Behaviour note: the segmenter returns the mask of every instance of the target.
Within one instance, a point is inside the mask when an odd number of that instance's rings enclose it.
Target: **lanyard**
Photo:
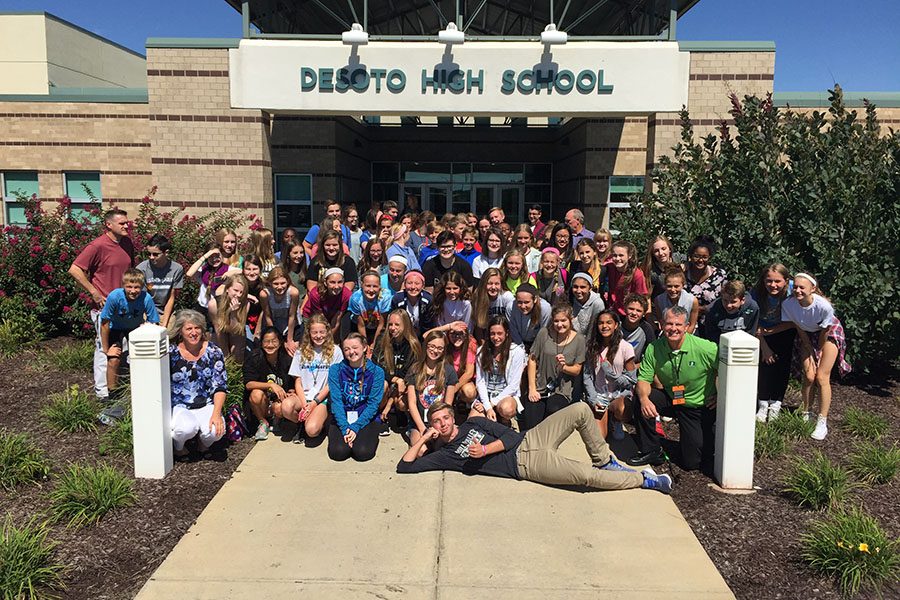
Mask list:
[[[675,381],[674,380],[674,385],[680,385],[680,373],[682,364],[684,357],[684,352],[680,351],[678,353],[673,355],[672,361],[672,368]]]

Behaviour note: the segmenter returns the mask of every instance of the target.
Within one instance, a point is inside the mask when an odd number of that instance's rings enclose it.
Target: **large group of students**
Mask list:
[[[165,237],[156,234],[144,247],[145,260],[137,264],[125,211],[111,210],[104,215],[105,232],[79,254],[68,271],[92,298],[97,340],[94,364],[95,392],[103,400],[115,402],[128,334],[145,321],[169,327],[175,455],[206,451],[225,434],[226,358],[243,365],[247,419],[260,441],[274,430],[300,444],[325,436],[331,459],[372,460],[381,437],[399,431],[410,445],[398,464],[398,472],[444,469],[606,489],[641,487],[670,491],[671,479],[652,470],[667,459],[661,448],[662,420],[678,419],[683,468],[709,468],[714,444],[717,350],[720,334],[740,329],[760,338],[758,421],[777,418],[792,374],[802,380],[801,412],[816,423],[813,439],[826,437],[833,366],[846,373],[843,329],[814,276],[774,263],[760,266],[758,281],[749,284],[733,278],[715,264],[716,243],[699,236],[688,248],[676,249],[665,236],[657,236],[644,251],[604,230],[589,232],[579,209],[568,210],[564,222],[544,221],[540,205],[530,206],[527,223],[511,224],[500,207],[485,215],[418,212],[389,201],[361,216],[356,207],[328,201],[325,218],[301,238],[296,230],[252,230],[242,248],[236,231],[220,230],[206,253],[184,269]],[[556,455],[561,441],[578,429],[592,463],[577,463]],[[633,430],[638,452],[622,464],[611,454],[605,440],[622,440]],[[200,288],[192,309],[173,310],[186,279],[194,279]]]

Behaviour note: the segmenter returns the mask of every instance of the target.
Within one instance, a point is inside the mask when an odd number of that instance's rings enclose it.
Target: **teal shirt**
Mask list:
[[[686,333],[681,349],[673,351],[664,337],[655,340],[646,350],[640,365],[638,380],[653,384],[654,375],[659,379],[668,395],[672,396],[672,385],[684,385],[685,406],[696,408],[704,406],[705,399],[716,394],[716,384],[718,348],[715,343]]]

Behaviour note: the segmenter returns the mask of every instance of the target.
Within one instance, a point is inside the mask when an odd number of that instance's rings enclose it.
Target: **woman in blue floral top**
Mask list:
[[[225,426],[222,411],[226,396],[227,377],[222,350],[206,339],[206,322],[204,316],[193,310],[180,310],[170,326],[170,338],[173,343],[170,348],[171,395],[172,415],[171,424],[175,455],[179,457],[189,454],[184,444],[199,434],[198,451],[204,452],[225,434]]]

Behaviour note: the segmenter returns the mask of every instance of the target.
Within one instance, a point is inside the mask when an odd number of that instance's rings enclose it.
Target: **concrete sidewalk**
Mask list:
[[[734,597],[669,496],[645,490],[584,493],[511,480],[446,473],[397,475],[393,469],[406,447],[398,434],[382,439],[375,461],[335,463],[327,458],[324,445],[309,449],[275,439],[259,442],[136,597],[140,600],[180,598],[217,599],[225,597],[330,599],[355,595],[385,599],[464,599],[480,597],[521,600],[557,598],[638,600],[647,598],[723,600]],[[563,445],[565,455],[588,460],[576,434]]]

